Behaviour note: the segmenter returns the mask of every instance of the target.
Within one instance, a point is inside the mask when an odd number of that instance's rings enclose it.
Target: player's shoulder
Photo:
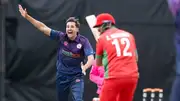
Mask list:
[[[133,34],[127,31],[120,29],[117,30],[122,34],[124,34],[131,38],[134,38]]]
[[[124,34],[131,34],[131,33],[125,30],[119,29],[117,29],[118,32]]]
[[[79,34],[78,36],[80,41],[81,42],[83,43],[89,40],[84,36]]]
[[[105,40],[106,39],[106,35],[108,34],[101,34],[98,39],[100,41]]]
[[[58,30],[51,29],[50,34],[52,35],[56,35],[60,36],[60,39],[62,39],[66,37],[66,33],[63,32]]]
[[[56,33],[66,34],[63,32],[58,30],[52,29],[51,28],[51,32]]]

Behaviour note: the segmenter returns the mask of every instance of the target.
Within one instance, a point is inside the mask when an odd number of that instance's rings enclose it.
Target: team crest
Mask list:
[[[80,49],[81,49],[82,45],[83,44],[77,44],[77,48]]]

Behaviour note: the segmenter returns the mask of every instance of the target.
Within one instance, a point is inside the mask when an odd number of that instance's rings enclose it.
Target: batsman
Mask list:
[[[138,58],[135,41],[134,36],[130,33],[126,31],[122,30],[119,29],[115,27],[115,20],[113,16],[107,13],[102,13],[97,16],[97,20],[95,25],[94,28],[97,28],[100,33],[100,37],[98,39],[96,47],[96,64],[97,66],[101,66],[103,64],[105,70],[104,79],[105,79],[103,85],[102,90],[100,96],[100,101],[132,101],[138,80],[139,75],[138,71],[138,67],[137,64]]]

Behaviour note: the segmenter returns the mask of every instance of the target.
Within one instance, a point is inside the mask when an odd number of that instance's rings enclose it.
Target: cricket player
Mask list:
[[[22,16],[35,26],[35,27],[41,31],[46,35],[52,38],[52,39],[56,39],[59,41],[59,45],[57,63],[57,72],[56,79],[57,91],[58,101],[68,101],[68,97],[70,92],[72,93],[72,97],[73,101],[83,101],[84,84],[83,77],[83,72],[85,75],[85,71],[92,65],[94,58],[94,54],[93,49],[88,40],[88,39],[83,36],[79,34],[79,29],[80,25],[78,21],[78,20],[73,17],[70,17],[66,22],[66,33],[65,33],[51,29],[41,22],[28,15],[25,8],[24,10],[20,4],[19,6],[19,10]],[[86,56],[87,58],[87,63],[84,65],[82,62]]]
[[[169,7],[171,12],[172,12],[173,16],[174,16],[176,29],[175,35],[175,39],[176,55],[176,77],[173,84],[172,89],[170,100],[171,101],[180,101],[180,0],[168,0]]]
[[[138,57],[136,47],[135,40],[132,34],[126,31],[122,30],[119,29],[115,27],[115,20],[112,15],[111,15],[107,13],[102,13],[97,16],[97,20],[95,25],[94,28],[98,28],[98,29],[101,34],[98,40],[96,47],[96,62],[97,66],[101,66],[103,64],[105,70],[103,87],[100,96],[100,101],[131,101],[133,100],[133,96],[135,91],[138,80],[139,75],[138,74],[138,70],[137,61]]]

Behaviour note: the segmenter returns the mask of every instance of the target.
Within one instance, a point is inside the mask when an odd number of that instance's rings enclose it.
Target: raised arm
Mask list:
[[[19,11],[22,16],[23,17],[29,21],[31,23],[38,29],[46,35],[50,36],[51,31],[52,30],[48,27],[43,23],[35,19],[29,15],[28,14],[25,8],[24,10],[20,4],[19,6]]]

